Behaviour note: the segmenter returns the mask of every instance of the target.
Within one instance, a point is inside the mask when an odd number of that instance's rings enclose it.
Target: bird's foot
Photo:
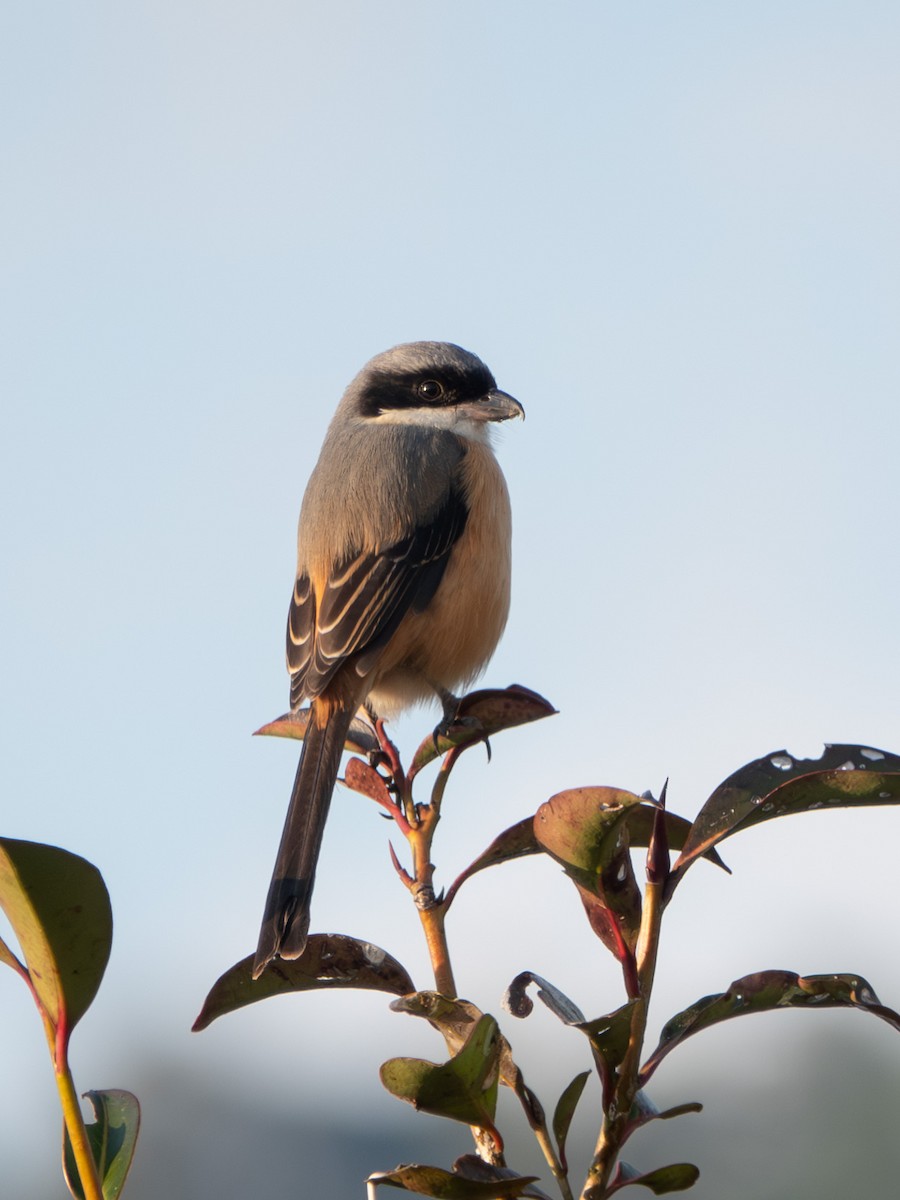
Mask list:
[[[439,689],[438,693],[442,704],[443,712],[442,719],[435,727],[433,733],[433,742],[435,751],[439,752],[439,738],[450,739],[454,730],[477,730],[483,727],[481,721],[476,717],[462,715],[459,711],[463,700],[445,689]],[[485,743],[489,758],[491,753],[489,743],[485,737]]]

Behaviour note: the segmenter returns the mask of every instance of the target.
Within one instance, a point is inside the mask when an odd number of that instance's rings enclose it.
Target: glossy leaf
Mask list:
[[[63,1051],[72,1029],[90,1005],[102,979],[109,956],[112,937],[112,915],[108,893],[98,869],[84,859],[55,846],[0,838],[0,906],[4,909],[18,941],[38,1001],[60,1037]]]
[[[742,767],[716,788],[699,813],[672,872],[677,878],[696,858],[732,834],[774,818],[818,809],[893,804],[900,803],[900,757],[874,748],[844,744],[827,746],[819,759],[797,759],[783,750],[773,752]]]
[[[639,811],[645,801],[630,792],[603,787],[569,789],[556,795],[540,806],[533,819],[536,840],[563,868],[576,885],[593,930],[620,961],[633,953],[640,930],[641,914],[641,894],[635,879],[630,854],[629,816]]]
[[[601,1081],[604,1107],[608,1107],[614,1092],[620,1066],[624,1059],[629,1044],[635,1000],[630,1000],[608,1015],[575,1026],[588,1037]]]
[[[132,1162],[140,1126],[140,1108],[136,1097],[126,1091],[114,1089],[86,1092],[86,1097],[91,1103],[96,1119],[86,1127],[91,1150],[101,1183],[104,1200],[116,1200],[122,1190]],[[66,1181],[72,1194],[82,1200],[84,1194],[68,1134],[64,1129],[63,1167]]]
[[[544,849],[535,837],[533,817],[526,817],[500,834],[457,878],[448,890],[445,899],[445,909],[449,907],[463,883],[482,870],[523,857],[544,853]],[[647,847],[649,843],[657,810],[643,805],[633,810],[629,818],[629,834],[632,847]],[[675,814],[666,812],[664,817],[669,846],[676,850],[681,849],[691,829],[691,822]],[[714,848],[703,855],[716,865],[730,873],[728,868]]]
[[[285,713],[254,731],[254,736],[273,736],[301,740],[305,738],[311,710],[307,707],[294,712]],[[380,750],[378,739],[370,724],[357,717],[353,719],[344,744],[344,749],[353,753],[365,755],[374,754]]]
[[[553,1130],[562,1167],[567,1171],[566,1144],[568,1135],[572,1120],[576,1109],[590,1075],[590,1071],[584,1071],[575,1076],[563,1092],[556,1106],[553,1118]]]
[[[648,1189],[657,1195],[661,1195],[686,1190],[693,1186],[700,1174],[699,1169],[691,1163],[676,1163],[643,1173],[626,1163],[620,1163],[613,1181],[602,1195],[606,1197],[627,1186],[638,1185]],[[587,1192],[588,1200],[594,1200],[595,1192]]]
[[[726,992],[706,996],[668,1021],[663,1028],[658,1045],[641,1070],[641,1084],[645,1083],[670,1051],[689,1037],[722,1021],[748,1014],[794,1007],[820,1008],[853,1007],[869,1012],[900,1030],[900,1014],[881,1004],[870,985],[862,977],[846,974],[835,974],[801,977],[794,973],[780,970],[770,970],[749,975],[732,983]]]
[[[632,811],[629,816],[629,831],[631,846],[648,847],[654,824],[658,817],[660,810],[645,804]],[[673,850],[681,850],[692,830],[692,822],[666,810],[664,816],[665,829],[669,847]],[[702,854],[707,860],[730,874],[730,869],[713,847]]]
[[[500,732],[553,715],[557,712],[550,703],[538,694],[520,685],[513,684],[505,689],[484,689],[470,693],[460,699],[456,717],[458,722],[448,729],[424,739],[415,754],[409,773],[410,780],[426,765],[454,749],[461,750],[477,744]]]
[[[462,1049],[444,1064],[437,1064],[418,1059],[396,1058],[383,1063],[380,1072],[383,1086],[394,1095],[423,1111],[487,1130],[498,1145],[502,1146],[502,1141],[493,1124],[497,1095],[501,1046],[498,1027],[493,1018],[485,1015],[476,1024]]]
[[[273,960],[257,980],[252,979],[253,954],[240,961],[222,975],[213,986],[193,1027],[194,1032],[202,1030],[218,1017],[272,996],[328,988],[351,988],[380,991],[398,995],[415,990],[410,976],[399,962],[377,946],[345,935],[331,934],[314,934],[309,937],[304,953],[296,960]]]
[[[496,1176],[483,1180],[473,1180],[454,1172],[449,1172],[437,1167],[414,1164],[400,1166],[393,1171],[371,1174],[367,1181],[370,1185],[391,1187],[440,1200],[504,1200],[516,1197],[535,1197],[543,1194],[528,1188],[538,1177],[532,1176],[521,1176],[495,1168]]]

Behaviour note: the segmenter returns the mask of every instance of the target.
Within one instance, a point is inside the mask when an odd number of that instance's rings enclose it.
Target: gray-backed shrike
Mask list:
[[[395,347],[371,360],[349,385],[337,409],[304,496],[298,531],[298,564],[286,635],[292,711],[309,700],[311,713],[268,896],[254,964],[255,978],[274,957],[297,958],[306,946],[316,863],[345,740],[353,716],[363,704],[370,716],[388,716],[436,695],[448,706],[455,690],[472,682],[492,655],[507,620],[510,589],[511,517],[506,483],[490,447],[490,424],[524,414],[520,403],[497,388],[491,372],[476,356],[450,343],[418,342]]]

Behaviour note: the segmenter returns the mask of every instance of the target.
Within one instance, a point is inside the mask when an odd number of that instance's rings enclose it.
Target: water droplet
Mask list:
[[[824,801],[815,801],[807,805],[807,811],[813,811],[824,807]]]
[[[776,755],[771,757],[770,761],[773,766],[780,770],[789,770],[793,765],[793,759],[787,755]]]
[[[617,882],[622,883],[624,882],[627,876],[627,868],[624,862],[619,867],[616,876]]]
[[[775,806],[773,802],[769,802],[762,805],[761,812],[768,813],[774,810]]]
[[[836,768],[838,770],[845,771],[858,769],[856,765],[850,759]]]
[[[377,966],[383,962],[386,956],[385,951],[378,946],[368,943],[361,943],[365,957],[372,965]]]
[[[750,803],[755,806],[762,804],[763,800],[763,796],[755,795],[751,797]]]
[[[879,799],[890,799],[891,793],[884,791],[879,793]]]
[[[882,752],[868,748],[862,748],[860,752],[861,756],[871,761],[880,761],[886,757]]]
[[[733,997],[736,1003],[741,1003],[744,1001],[744,996],[743,992],[737,991],[739,992],[735,992]]]

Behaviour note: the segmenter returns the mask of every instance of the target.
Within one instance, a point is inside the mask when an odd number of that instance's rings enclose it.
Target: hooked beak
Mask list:
[[[498,422],[518,417],[525,418],[524,409],[520,402],[510,395],[497,389],[493,389],[484,396],[473,409],[472,415],[477,419],[487,421]]]

